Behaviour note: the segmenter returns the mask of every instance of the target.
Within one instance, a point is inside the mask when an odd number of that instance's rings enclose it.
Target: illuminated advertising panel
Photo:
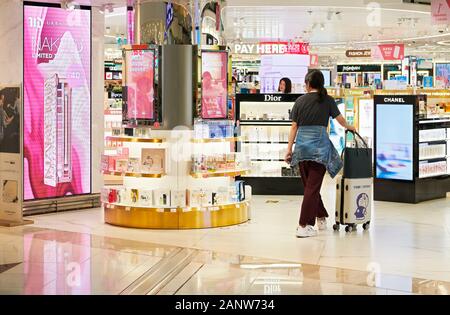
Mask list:
[[[376,104],[376,178],[383,179],[406,180],[410,181],[413,180],[413,104]]]
[[[124,90],[126,95],[124,100],[125,104],[125,114],[127,120],[146,121],[153,121],[155,117],[154,99],[155,99],[154,81],[155,73],[155,51],[150,49],[137,49],[135,50],[124,50],[125,62],[125,88]]]
[[[66,11],[58,6],[39,5],[26,2],[24,6],[24,149],[24,200],[42,199],[91,193],[91,10],[84,7]]]
[[[216,52],[210,51],[204,51],[202,54],[202,104],[201,117],[204,119],[223,119],[227,118],[227,74],[228,56],[227,52],[217,51]]]

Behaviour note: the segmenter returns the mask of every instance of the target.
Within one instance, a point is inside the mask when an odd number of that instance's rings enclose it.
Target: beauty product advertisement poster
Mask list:
[[[154,50],[139,50],[129,50],[125,51],[125,77],[127,113],[126,114],[128,119],[147,120],[154,120],[154,76],[155,54]]]
[[[59,7],[24,4],[24,11],[24,200],[42,199],[91,193],[91,43],[91,10],[82,8],[69,11]]]
[[[413,180],[413,105],[377,104],[376,115],[376,174],[377,178],[384,179],[409,180]]]
[[[22,169],[20,143],[20,129],[22,106],[20,86],[0,86],[0,220],[15,222],[20,222],[22,219]]]
[[[223,119],[227,118],[227,90],[228,86],[227,77],[228,53],[224,52],[202,52],[202,104],[201,117],[204,119]]]

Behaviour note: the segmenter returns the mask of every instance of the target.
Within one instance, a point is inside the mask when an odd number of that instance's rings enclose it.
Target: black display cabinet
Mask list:
[[[418,203],[423,201],[441,198],[445,198],[450,189],[450,117],[443,116],[438,119],[427,119],[419,115],[419,109],[424,107],[426,103],[426,95],[377,95],[374,99],[375,108],[374,139],[375,162],[374,167],[374,200],[409,203]]]

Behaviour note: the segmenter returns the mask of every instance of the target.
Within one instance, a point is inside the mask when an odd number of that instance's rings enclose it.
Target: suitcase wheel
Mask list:
[[[363,228],[364,230],[368,230],[370,227],[370,222],[365,223],[363,224]]]
[[[348,233],[351,233],[353,230],[353,226],[349,225],[345,227],[345,231]]]
[[[341,224],[337,223],[333,225],[333,230],[335,231],[339,231],[340,229],[340,225]]]

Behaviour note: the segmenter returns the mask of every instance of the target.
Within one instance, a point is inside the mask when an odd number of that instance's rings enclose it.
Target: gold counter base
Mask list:
[[[247,222],[250,218],[249,212],[250,208],[249,201],[240,203],[214,207],[208,207],[203,210],[198,208],[188,209],[183,208],[171,209],[146,208],[121,206],[117,205],[103,204],[105,222],[112,225],[124,227],[148,229],[193,229],[212,228],[230,226],[240,224]]]

